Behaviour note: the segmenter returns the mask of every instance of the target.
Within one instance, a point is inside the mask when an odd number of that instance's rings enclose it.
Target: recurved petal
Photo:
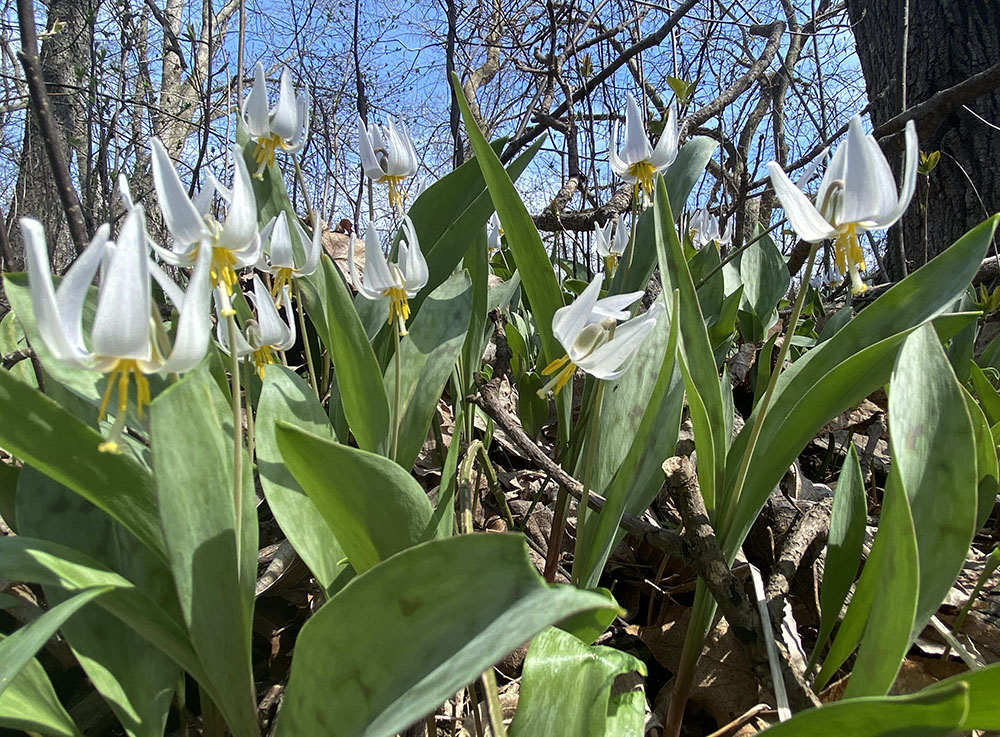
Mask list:
[[[653,151],[648,140],[644,126],[641,112],[633,96],[629,93],[627,97],[626,130],[624,149],[621,155],[627,165],[650,159]]]
[[[210,282],[211,248],[201,248],[181,303],[177,303],[179,315],[176,336],[169,356],[160,369],[160,373],[181,373],[192,369],[199,364],[206,354],[211,333],[211,289]],[[224,321],[220,320],[218,324],[222,325]]]
[[[919,150],[917,135],[913,121],[908,121],[905,130],[906,149],[904,171],[902,186],[896,207],[882,220],[878,223],[877,228],[886,228],[893,224],[900,218],[907,208],[914,194],[917,174]]]
[[[259,61],[254,68],[254,83],[244,102],[242,114],[245,126],[249,135],[254,138],[262,137],[268,135],[268,123],[269,115],[263,66]]]
[[[661,171],[671,165],[676,158],[678,152],[679,134],[675,107],[672,102],[668,109],[667,119],[659,139],[651,157],[650,162],[657,171]]]
[[[887,182],[884,175],[888,168],[883,155],[876,145],[871,147],[863,130],[860,117],[856,116],[850,120],[847,141],[841,146],[846,146],[847,151],[844,172],[844,187],[842,195],[842,205],[837,222],[838,226],[847,223],[873,222],[879,213],[879,207],[885,200],[887,194],[895,198],[895,185],[890,174]]]
[[[592,309],[589,322],[596,322],[608,318],[612,318],[618,321],[629,319],[630,315],[628,308],[642,297],[644,292],[640,290],[635,292],[613,295],[597,300]]]
[[[598,273],[580,295],[569,305],[556,310],[552,319],[553,334],[568,353],[580,331],[590,322],[593,309],[598,300],[603,280],[603,273]]]
[[[805,194],[795,186],[776,162],[769,162],[768,167],[772,184],[789,221],[799,237],[808,242],[816,242],[830,237],[835,233],[835,229],[821,216],[819,212],[809,201]]]
[[[224,226],[215,245],[235,251],[246,250],[256,239],[259,243],[257,227],[257,214],[256,203],[249,172],[244,161],[241,147],[235,146],[233,150],[234,164],[234,176],[232,197]],[[252,260],[256,261],[256,253]]]
[[[152,351],[150,339],[151,300],[143,209],[139,206],[128,213],[115,246],[109,246],[111,257],[102,279],[92,333],[92,349],[97,356],[105,358],[121,358],[148,361]]]
[[[294,268],[294,261],[292,244],[285,211],[281,211],[277,216],[270,231],[268,240],[271,266],[275,268]]]
[[[45,346],[57,360],[81,366],[89,359],[81,340],[78,344],[71,335],[67,335],[64,326],[67,322],[79,323],[83,318],[80,313],[61,318],[52,281],[44,229],[41,223],[31,218],[20,218],[20,224],[24,238],[29,288],[33,311],[38,329]]]
[[[274,109],[271,113],[270,124],[270,131],[276,134],[284,141],[291,141],[301,129],[301,125],[299,117],[299,108],[290,74],[287,69],[283,69],[279,84],[279,97]]]
[[[404,253],[402,240],[400,244],[400,254],[405,253],[405,263],[401,254],[400,266],[405,280],[407,295],[411,297],[416,295],[426,284],[429,278],[428,267],[417,237],[413,223],[409,216],[405,216],[403,225],[404,237],[407,246]]]
[[[71,344],[82,354],[86,353],[81,320],[83,305],[91,283],[106,253],[110,234],[110,227],[106,224],[102,224],[90,242],[88,247],[73,264],[62,280],[56,294],[56,300],[63,333]]]
[[[296,102],[297,112],[296,133],[286,145],[286,150],[290,153],[294,153],[301,149],[308,139],[309,127],[309,117],[310,97],[308,93],[304,91],[298,95]]]
[[[624,178],[628,181],[634,181],[634,177],[627,176],[628,166],[620,157],[617,151],[618,129],[617,121],[613,127],[612,135],[608,151],[609,164],[613,172],[620,177]]]
[[[167,226],[178,245],[186,246],[211,236],[201,215],[190,200],[166,151],[159,139],[154,138],[152,142],[152,169],[157,197]]]
[[[306,249],[305,262],[296,272],[301,276],[308,276],[314,273],[318,266],[322,253],[322,238],[323,224],[314,212],[313,233],[311,239],[297,219],[294,223],[300,241]]]
[[[288,348],[294,340],[294,326],[289,310],[289,320],[287,324],[281,317],[268,290],[255,273],[253,281],[253,290],[252,301],[256,310],[258,326],[253,330],[248,329],[247,333],[251,346],[256,349],[265,346],[269,346],[282,350]],[[287,292],[282,295],[284,304],[290,304]]]
[[[577,362],[578,366],[591,375],[602,380],[613,380],[622,375],[627,367],[628,363],[638,350],[645,339],[655,326],[658,318],[664,311],[662,302],[657,302],[644,314],[618,326],[612,339],[595,350],[589,355]]]
[[[365,125],[364,121],[358,118],[359,150],[361,160],[365,175],[372,179],[377,179],[385,173],[382,168],[374,150],[375,146],[381,146],[380,138],[377,144],[373,142],[369,128]],[[375,129],[377,135],[377,127],[373,126]]]

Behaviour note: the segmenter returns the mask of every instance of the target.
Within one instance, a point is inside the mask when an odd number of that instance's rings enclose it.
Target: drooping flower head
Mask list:
[[[309,121],[309,95],[303,90],[296,97],[288,69],[283,69],[279,84],[279,96],[275,107],[269,110],[263,66],[259,61],[256,66],[254,83],[244,102],[241,112],[241,119],[249,135],[256,143],[254,156],[259,166],[254,177],[262,180],[264,167],[274,165],[276,149],[280,149],[293,154],[301,149],[308,137]]]
[[[720,251],[722,246],[728,246],[732,237],[732,223],[728,224],[724,233],[720,233],[719,220],[711,215],[707,209],[698,209],[690,218],[688,225],[690,237],[695,248],[699,249],[710,243],[714,243]]]
[[[285,306],[287,319],[282,320],[274,301],[258,275],[254,274],[253,281],[253,292],[246,295],[256,313],[256,318],[247,321],[242,332],[236,332],[236,351],[239,358],[250,356],[259,377],[263,380],[266,365],[275,363],[274,351],[283,351],[289,349],[296,341],[296,330],[289,299],[289,285],[284,285],[282,302]],[[217,324],[216,338],[226,353],[231,353],[225,321],[220,319]]]
[[[595,223],[594,232],[594,243],[599,256],[604,259],[605,269],[609,274],[613,272],[618,261],[625,251],[629,243],[630,235],[624,224],[615,219],[610,219],[603,227]]]
[[[538,391],[538,396],[544,396],[551,389],[557,393],[572,377],[578,367],[600,380],[613,380],[620,377],[664,310],[663,304],[659,301],[645,313],[629,320],[628,307],[642,297],[643,291],[638,291],[599,299],[604,274],[598,274],[573,303],[555,311],[552,322],[553,334],[566,351],[564,356],[549,363],[542,371],[543,376],[553,375],[549,382]]]
[[[318,266],[322,251],[322,222],[315,223],[312,238],[308,236],[296,217],[293,222],[294,237],[289,228],[286,213],[282,211],[261,229],[260,236],[263,246],[256,268],[261,271],[271,274],[273,278],[272,291],[276,304],[280,305],[285,286],[289,285],[292,279],[312,275]],[[294,248],[296,240],[299,245],[299,249]]]
[[[385,128],[374,124],[368,126],[359,118],[358,123],[360,156],[365,175],[375,182],[389,184],[389,205],[397,209],[402,209],[402,194],[399,188],[404,179],[415,174],[417,170],[417,156],[406,127],[401,120],[398,127],[391,119]]]
[[[504,232],[503,228],[500,222],[498,214],[495,211],[491,216],[487,224],[487,236],[488,254],[500,249]]]
[[[353,283],[360,293],[368,299],[376,300],[388,296],[390,300],[387,324],[397,323],[400,337],[407,334],[406,323],[410,314],[408,299],[414,297],[427,283],[429,276],[427,265],[419,245],[413,224],[408,215],[403,217],[403,234],[398,243],[398,263],[388,263],[382,252],[373,221],[369,222],[364,244],[366,261],[364,279],[359,275],[355,262],[354,253],[356,244],[353,235],[349,256],[349,272]]]
[[[100,446],[102,450],[113,452],[118,450],[117,438],[124,427],[130,383],[136,381],[136,411],[140,418],[150,399],[147,373],[180,373],[194,368],[205,355],[211,330],[209,314],[210,300],[209,278],[210,254],[204,250],[198,258],[185,292],[149,259],[143,207],[130,208],[116,242],[109,240],[109,226],[102,226],[89,245],[65,275],[58,289],[53,288],[44,229],[39,222],[25,217],[20,221],[24,235],[29,284],[33,309],[42,341],[55,359],[72,367],[109,374],[98,417],[104,419],[113,390],[117,388],[116,419],[107,441]],[[150,283],[151,274],[178,310],[177,331],[172,345],[152,303]],[[89,287],[99,268],[101,275],[96,311],[88,346],[83,333],[83,306]]]
[[[813,205],[804,193],[795,186],[775,161],[768,164],[771,181],[792,227],[803,240],[812,243],[831,238],[835,238],[834,259],[841,274],[850,276],[854,293],[863,292],[866,288],[858,270],[866,268],[857,235],[866,231],[886,228],[894,224],[906,210],[915,190],[919,148],[913,121],[908,122],[905,130],[906,152],[902,187],[897,196],[896,185],[889,164],[872,136],[864,134],[860,117],[856,116],[850,120],[847,140],[837,148],[823,177],[816,199],[817,205]]]
[[[630,93],[627,97],[626,126],[624,146],[619,153],[617,149],[618,133],[618,122],[614,127],[609,150],[609,162],[612,169],[618,176],[635,186],[636,196],[641,188],[647,202],[651,200],[653,191],[653,180],[656,174],[664,172],[677,157],[679,133],[673,103],[669,108],[666,122],[655,148],[651,145],[643,125],[641,111]]]
[[[234,176],[232,190],[226,188],[210,173],[206,185],[193,199],[189,198],[165,149],[155,137],[152,144],[152,165],[155,189],[166,224],[174,240],[172,250],[153,244],[155,251],[166,263],[176,266],[192,266],[202,249],[211,249],[211,279],[213,288],[222,286],[230,297],[237,282],[236,270],[251,266],[259,260],[260,240],[257,228],[257,209],[249,174],[238,146],[233,148]],[[229,205],[225,224],[221,224],[210,214],[216,193]]]

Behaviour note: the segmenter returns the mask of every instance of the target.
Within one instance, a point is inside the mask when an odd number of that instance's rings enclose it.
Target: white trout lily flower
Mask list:
[[[388,263],[379,244],[374,224],[370,221],[365,237],[366,270],[364,278],[360,277],[354,259],[355,242],[349,249],[349,273],[354,286],[367,299],[376,300],[388,296],[390,301],[387,325],[397,321],[399,336],[407,335],[406,324],[410,314],[408,299],[414,297],[427,283],[429,276],[427,265],[419,245],[413,224],[408,215],[403,217],[403,236],[398,243],[398,264]]]
[[[491,253],[501,248],[501,240],[504,234],[504,231],[499,219],[498,214],[494,211],[489,220],[487,226],[487,233],[488,253]]]
[[[303,90],[296,97],[288,69],[283,69],[279,84],[279,96],[275,107],[269,110],[263,65],[259,61],[256,66],[254,83],[244,102],[241,112],[241,119],[249,135],[256,143],[255,156],[258,166],[255,177],[262,180],[264,167],[274,165],[276,149],[280,149],[288,153],[294,153],[301,149],[307,140],[309,127],[309,96]]]
[[[136,386],[136,414],[141,417],[151,398],[146,373],[180,373],[194,368],[205,355],[211,330],[209,277],[210,257],[206,250],[199,257],[185,292],[149,259],[143,209],[139,205],[128,212],[117,241],[109,241],[109,227],[103,224],[85,251],[70,268],[57,290],[53,288],[44,229],[38,221],[24,217],[20,222],[24,236],[31,301],[41,339],[55,359],[71,367],[108,373],[107,385],[99,409],[99,419],[105,418],[112,391],[117,387],[117,408],[115,421],[107,441],[100,446],[102,451],[117,452],[117,439],[124,427],[130,382],[134,379]],[[150,280],[152,274],[179,312],[175,337],[172,346],[152,302]],[[101,273],[95,317],[87,345],[83,334],[82,313],[88,289],[99,268]]]
[[[184,267],[193,265],[203,248],[211,251],[211,280],[213,288],[223,286],[228,297],[238,281],[236,271],[255,264],[259,260],[260,248],[256,203],[249,174],[238,146],[233,149],[234,177],[232,190],[226,189],[210,174],[206,185],[192,200],[188,195],[162,143],[154,137],[152,145],[152,165],[155,188],[166,225],[174,240],[172,251],[154,244],[154,250],[168,264]],[[216,192],[229,206],[225,224],[218,223],[210,213]]]
[[[284,285],[282,302],[285,306],[287,319],[282,320],[274,301],[258,275],[254,274],[253,281],[253,294],[247,294],[247,298],[253,306],[257,317],[248,321],[244,327],[243,333],[236,332],[236,351],[239,358],[250,356],[259,377],[263,380],[266,365],[275,363],[274,351],[285,351],[293,345],[296,339],[296,329],[289,302],[289,285]],[[226,354],[231,353],[225,321],[220,319],[217,324],[216,339]],[[218,311],[224,311],[221,305]]]
[[[386,127],[381,127],[375,124],[368,126],[359,118],[358,123],[360,156],[365,175],[377,183],[389,184],[389,205],[400,210],[402,206],[402,194],[399,188],[404,179],[415,174],[417,170],[417,158],[415,150],[405,125],[401,120],[398,127],[391,119]]]
[[[594,229],[594,243],[599,256],[605,260],[605,270],[609,273],[613,272],[616,265],[628,246],[630,235],[624,224],[614,219],[610,219],[603,227],[596,223]]]
[[[722,246],[729,246],[732,236],[732,222],[728,225],[724,233],[720,233],[719,220],[711,215],[707,209],[699,209],[691,216],[688,225],[690,237],[694,246],[699,249],[711,243],[715,243],[716,247],[721,251]]]
[[[322,223],[317,221],[311,239],[306,233],[297,218],[293,219],[293,226],[300,249],[296,251],[288,224],[286,213],[282,211],[261,230],[260,237],[263,245],[261,254],[256,266],[258,270],[271,274],[273,278],[272,291],[276,304],[280,305],[284,289],[295,278],[299,278],[313,274],[318,266],[322,251]]]
[[[556,394],[569,382],[578,367],[599,380],[615,380],[624,373],[630,361],[665,309],[659,301],[644,314],[629,320],[628,307],[642,297],[643,292],[639,291],[598,299],[603,281],[603,274],[598,274],[574,302],[555,311],[552,322],[553,334],[567,352],[564,356],[549,363],[542,371],[543,375],[553,375],[550,381],[537,392],[543,398],[551,388]],[[628,320],[618,326],[620,320]]]
[[[643,126],[642,115],[634,98],[630,93],[627,97],[626,128],[624,147],[619,153],[617,149],[618,133],[618,123],[615,124],[609,150],[609,162],[612,169],[619,177],[634,185],[636,196],[641,188],[647,202],[652,199],[653,183],[655,175],[666,170],[677,157],[679,133],[676,117],[676,111],[672,103],[669,108],[667,118],[662,132],[655,148],[651,145]]]
[[[906,150],[903,182],[899,194],[889,165],[873,137],[864,133],[860,117],[856,116],[850,120],[847,140],[837,148],[823,177],[814,206],[803,192],[796,187],[775,161],[768,164],[771,180],[787,217],[796,232],[804,241],[812,243],[835,238],[834,256],[841,275],[849,274],[855,295],[867,289],[858,270],[866,268],[857,235],[866,231],[887,228],[897,222],[908,206],[915,190],[919,149],[913,121],[907,123],[905,131]]]

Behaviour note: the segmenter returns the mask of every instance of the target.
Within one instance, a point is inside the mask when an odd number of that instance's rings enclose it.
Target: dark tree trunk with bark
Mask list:
[[[39,58],[64,155],[69,163],[74,146],[85,137],[83,103],[90,60],[90,47],[93,28],[93,12],[97,0],[48,0],[46,30],[51,33],[42,40]],[[40,130],[34,116],[29,113],[26,122],[15,194],[15,204],[11,214],[17,217],[30,216],[41,221],[45,229],[53,270],[61,274],[74,259],[76,254],[56,187]],[[15,221],[11,225],[11,239],[13,255],[12,271],[24,268],[23,246],[20,231]],[[51,32],[58,21],[61,25]]]
[[[946,116],[936,131],[924,131],[919,142],[922,152],[941,151],[940,161],[928,178],[919,175],[917,193],[900,225],[890,230],[887,264],[892,279],[900,279],[900,237],[909,269],[942,252],[961,235],[1000,208],[1000,130],[987,124],[1000,125],[1000,90],[971,101],[967,110],[960,107]],[[995,64],[1000,58],[1000,4],[995,0],[909,0],[909,35],[907,47],[906,104],[909,108]],[[876,127],[903,111],[902,78],[905,0],[848,0],[847,4],[869,97],[873,101],[872,118]],[[902,156],[898,153],[889,159],[898,175]],[[926,197],[928,205],[925,232],[923,208]]]

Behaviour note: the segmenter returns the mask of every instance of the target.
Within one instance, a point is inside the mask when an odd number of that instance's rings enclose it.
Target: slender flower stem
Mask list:
[[[633,196],[631,219],[631,227],[629,241],[627,248],[628,254],[624,267],[621,280],[622,289],[625,290],[625,280],[629,273],[633,258],[636,240],[636,236],[639,214],[639,187],[637,183]]]
[[[255,422],[250,389],[253,368],[251,362],[248,361],[244,363],[245,376],[244,381],[247,394],[246,401],[247,445],[248,457],[252,468],[254,460],[255,442]]]
[[[303,344],[306,363],[310,381],[318,400],[320,396],[319,386],[312,358],[310,344],[306,327],[306,322],[302,303],[301,290],[296,281],[292,279],[294,286],[294,295],[299,324],[299,329]],[[289,304],[288,309],[292,308]]]
[[[586,501],[589,497],[591,486],[597,436],[597,429],[599,424],[605,386],[605,381],[599,380],[593,401],[594,411],[590,421],[586,441],[586,450],[581,501],[578,505],[576,526],[577,530],[571,579],[572,584],[579,586],[586,573],[581,567],[586,564],[582,557],[583,549],[583,543],[588,506]]]
[[[400,373],[401,369],[400,350],[401,339],[400,332],[402,325],[398,329],[394,330],[395,342],[395,369],[393,413],[393,424],[390,451],[390,459],[394,461],[396,460],[400,419],[399,415],[400,411]],[[398,320],[402,321],[401,315]]]
[[[240,376],[236,337],[237,330],[235,312],[230,308],[226,314],[231,362],[232,405],[233,415],[233,497],[235,513],[235,525],[237,558],[239,560],[242,543],[242,422]]]
[[[291,156],[296,174],[296,177],[301,189],[306,210],[309,215],[312,228],[318,227],[318,223],[314,217],[303,174],[300,167],[297,156],[293,153]]]

